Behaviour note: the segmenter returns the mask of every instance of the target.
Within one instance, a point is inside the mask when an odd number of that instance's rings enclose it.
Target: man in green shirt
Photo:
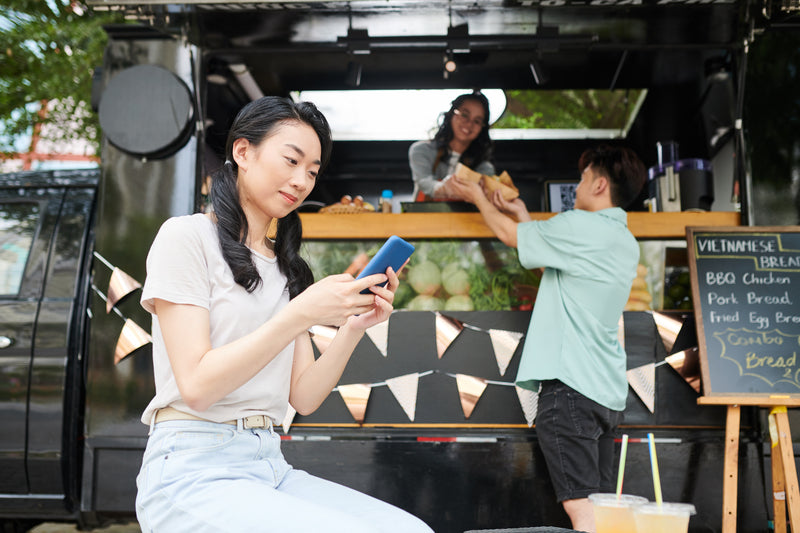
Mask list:
[[[628,229],[626,212],[622,209],[635,199],[645,182],[645,168],[639,158],[628,148],[600,146],[584,152],[579,161],[581,180],[575,192],[575,209],[542,221],[532,221],[524,202],[519,199],[507,203],[498,192],[488,198],[478,184],[457,179],[455,184],[462,196],[478,207],[486,223],[503,243],[518,248],[520,263],[527,268],[545,268],[537,296],[516,380],[518,386],[540,392],[536,424],[537,434],[557,496],[576,530],[595,532],[594,517],[588,495],[597,492],[613,492],[614,436],[626,404],[627,390],[625,353],[618,340],[618,323],[635,277],[639,256],[639,245]]]

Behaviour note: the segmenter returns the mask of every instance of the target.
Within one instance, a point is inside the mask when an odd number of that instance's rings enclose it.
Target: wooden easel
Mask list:
[[[722,533],[736,533],[738,474],[738,457],[741,405],[753,405],[772,408],[769,416],[774,420],[778,441],[773,443],[771,450],[774,526],[774,533],[786,533],[786,505],[788,501],[789,521],[793,533],[800,531],[800,493],[787,412],[786,408],[800,406],[800,399],[793,397],[752,397],[732,395],[728,396],[705,396],[698,398],[698,405],[727,405],[724,462]]]

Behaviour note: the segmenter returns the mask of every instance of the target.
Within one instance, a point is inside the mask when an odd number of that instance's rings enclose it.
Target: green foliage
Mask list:
[[[101,64],[107,37],[101,25],[120,21],[121,15],[89,12],[87,8],[77,3],[71,6],[69,0],[6,0],[0,23],[0,122],[0,152],[13,152],[15,141],[30,134],[35,123],[40,122],[39,111],[41,101],[55,101],[43,123],[54,126],[42,130],[43,138],[54,141],[84,138],[95,143],[99,143],[99,126],[96,114],[89,107],[93,69]]]
[[[506,128],[529,129],[535,128],[558,129],[620,129],[624,128],[635,103],[641,94],[641,90],[628,91],[624,90],[572,90],[550,91],[512,90],[506,91],[507,103],[506,113],[494,124],[494,128]]]

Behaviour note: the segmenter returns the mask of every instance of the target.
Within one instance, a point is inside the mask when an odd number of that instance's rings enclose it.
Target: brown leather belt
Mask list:
[[[155,423],[174,420],[192,420],[209,422],[213,421],[180,411],[171,407],[167,407],[157,410],[155,417]],[[273,425],[271,419],[265,415],[253,415],[239,419],[226,421],[218,423],[237,426],[240,420],[244,429],[262,429],[269,428]]]

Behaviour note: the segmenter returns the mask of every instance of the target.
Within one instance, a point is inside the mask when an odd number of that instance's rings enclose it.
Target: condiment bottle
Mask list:
[[[380,208],[382,213],[392,213],[393,208],[392,207],[393,192],[387,189],[382,191],[379,201]]]

